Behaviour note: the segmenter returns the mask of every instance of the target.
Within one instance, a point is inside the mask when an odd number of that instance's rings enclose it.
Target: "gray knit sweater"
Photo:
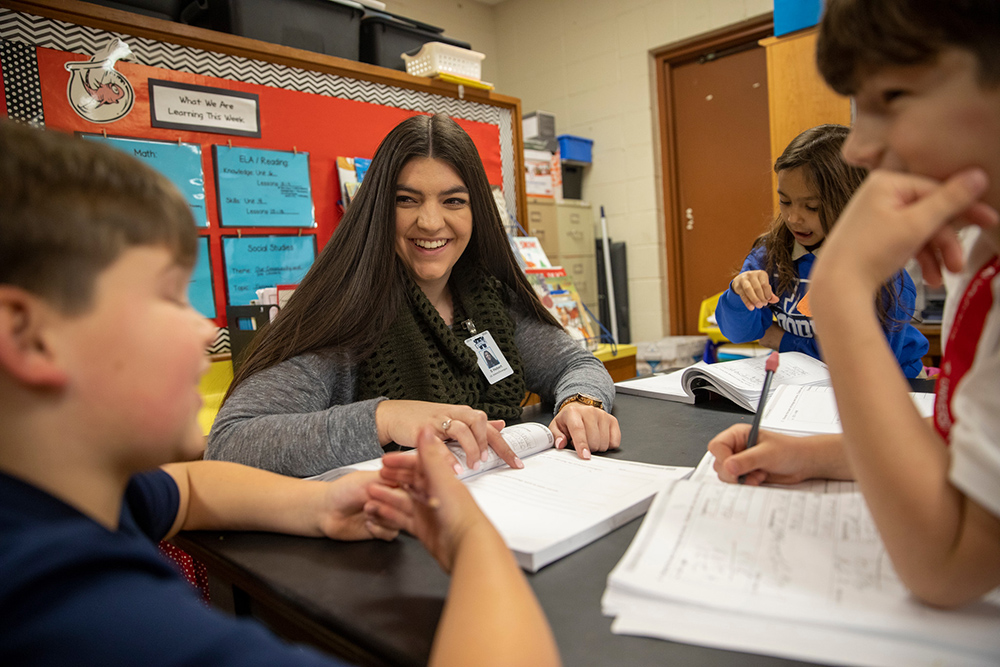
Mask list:
[[[383,452],[377,437],[375,408],[385,398],[357,401],[358,366],[333,360],[321,354],[305,353],[251,376],[235,390],[220,410],[209,435],[205,459],[234,461],[288,475],[302,477],[314,475],[333,468],[379,457]],[[527,388],[556,405],[571,394],[584,393],[601,399],[609,412],[615,395],[614,384],[601,362],[571,339],[563,329],[542,323],[515,308],[510,311],[516,326],[515,342],[522,358]]]

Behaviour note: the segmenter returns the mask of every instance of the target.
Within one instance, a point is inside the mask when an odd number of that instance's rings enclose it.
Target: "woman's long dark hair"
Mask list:
[[[416,115],[400,123],[382,140],[360,187],[331,238],[277,318],[257,335],[253,346],[235,376],[226,398],[245,378],[305,352],[325,351],[357,363],[372,354],[401,307],[405,307],[405,285],[407,269],[395,252],[396,191],[400,172],[411,159],[428,157],[442,160],[455,169],[468,189],[473,222],[471,239],[455,268],[480,269],[514,291],[516,303],[543,323],[559,326],[540,302],[517,265],[476,147],[467,133],[448,117]]]
[[[819,198],[818,215],[824,236],[828,235],[843,210],[868,173],[866,169],[850,165],[842,158],[841,149],[850,131],[848,127],[837,124],[824,124],[806,130],[792,140],[774,163],[774,173],[790,169],[803,168],[806,181]],[[798,276],[792,257],[795,239],[780,213],[775,218],[769,230],[757,239],[753,247],[763,245],[766,250],[766,267],[769,275],[776,277],[775,294],[791,293],[796,287]],[[877,315],[884,329],[888,330],[897,324],[890,315],[899,300],[902,283],[898,274],[885,283],[875,300]]]

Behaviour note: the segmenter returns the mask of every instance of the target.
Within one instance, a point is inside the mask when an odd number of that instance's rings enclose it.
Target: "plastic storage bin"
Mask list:
[[[560,159],[565,161],[567,160],[588,163],[592,163],[592,150],[593,140],[566,134],[558,136],[558,140],[560,149]]]
[[[360,48],[360,27],[364,11],[360,4],[348,0],[195,0],[181,13],[181,21],[192,25],[358,61]]]
[[[401,54],[414,52],[428,42],[439,42],[466,49],[472,48],[468,43],[442,36],[443,29],[398,17],[375,13],[361,19],[360,36],[360,61],[367,63],[402,71],[407,71]]]
[[[401,56],[404,62],[407,73],[416,76],[433,76],[439,74],[452,74],[477,81],[481,80],[481,64],[486,55],[481,53],[442,42],[426,42],[415,55],[405,54]]]
[[[123,10],[156,18],[173,21],[178,21],[182,10],[188,4],[188,0],[122,0],[118,1],[110,0],[88,0],[88,2],[115,9]]]

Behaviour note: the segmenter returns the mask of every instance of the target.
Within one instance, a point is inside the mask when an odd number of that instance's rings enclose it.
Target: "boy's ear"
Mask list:
[[[60,365],[47,338],[48,327],[54,316],[53,310],[37,297],[22,289],[7,285],[0,285],[0,369],[23,384],[40,388],[59,388],[66,384],[68,377]]]

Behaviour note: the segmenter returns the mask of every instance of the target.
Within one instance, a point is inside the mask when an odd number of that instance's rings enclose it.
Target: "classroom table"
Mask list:
[[[417,540],[405,535],[390,543],[374,541],[351,543],[259,533],[219,532],[185,532],[176,538],[177,544],[207,564],[212,578],[213,602],[235,613],[255,616],[290,640],[307,642],[360,664],[422,665],[427,662],[434,633],[446,595],[448,580]],[[565,665],[791,665],[804,663],[765,656],[751,655],[653,639],[615,635],[610,632],[611,618],[601,615],[600,600],[609,572],[618,563],[642,521],[638,518],[601,539],[527,577],[551,624]],[[622,448],[609,456],[652,463],[693,466],[698,463],[711,436],[734,423],[749,422],[753,416],[723,399],[692,405],[619,394],[613,412],[622,427]],[[549,411],[535,406],[527,411],[524,419],[548,422]],[[503,628],[482,628],[482,632],[502,632]]]

